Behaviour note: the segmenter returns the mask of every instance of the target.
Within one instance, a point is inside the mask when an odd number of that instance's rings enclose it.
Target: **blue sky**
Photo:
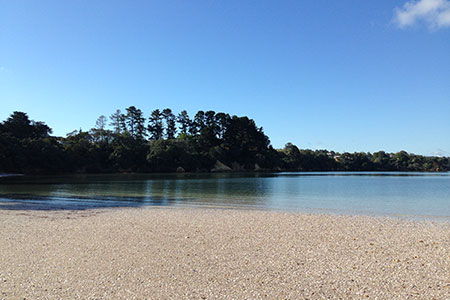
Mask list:
[[[450,155],[450,0],[392,1],[324,1],[320,0],[302,1],[184,1],[0,1],[0,120],[5,120],[13,110],[26,111],[32,119],[45,121],[58,136],[80,128],[86,130],[94,126],[97,117],[134,105],[149,115],[153,109],[170,107],[175,113],[185,109],[192,115],[199,109],[249,116],[262,126],[275,147],[281,147],[287,142],[293,142],[301,148],[326,149],[338,151],[405,151],[428,155]]]

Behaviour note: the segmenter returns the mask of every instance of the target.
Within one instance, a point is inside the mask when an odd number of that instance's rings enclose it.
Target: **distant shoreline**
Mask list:
[[[276,149],[272,146],[269,138],[253,119],[210,110],[197,112],[192,119],[184,109],[176,116],[169,107],[163,110],[155,109],[149,118],[144,117],[144,112],[134,106],[129,106],[123,114],[119,108],[110,118],[112,128],[108,126],[108,118],[102,115],[97,119],[95,127],[87,131],[77,130],[68,133],[66,137],[52,136],[52,129],[43,122],[31,120],[25,112],[15,111],[4,122],[0,122],[0,140],[4,146],[0,160],[0,171],[32,174],[137,172],[142,173],[175,172],[248,172],[311,171],[450,171],[450,157],[417,155],[403,150],[395,153],[388,153],[382,150],[374,152],[340,152],[324,149],[301,149],[288,141],[282,149]]]
[[[5,177],[30,176],[56,176],[61,175],[63,176],[80,175],[146,175],[165,174],[170,175],[170,174],[174,175],[207,174],[266,174],[273,173],[277,174],[284,173],[303,173],[307,174],[312,173],[334,173],[338,174],[353,173],[383,173],[390,174],[397,173],[402,174],[423,173],[440,174],[450,173],[450,171],[416,171],[412,170],[408,171],[382,170],[365,171],[351,170],[338,170],[318,171],[278,170],[266,170],[262,171],[246,170],[241,170],[237,171],[218,171],[212,172],[208,171],[190,172],[91,172],[61,172],[51,173],[47,172],[25,173],[0,173],[0,178]]]

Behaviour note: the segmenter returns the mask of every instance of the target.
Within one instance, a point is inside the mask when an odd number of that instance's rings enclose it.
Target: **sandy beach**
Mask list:
[[[450,224],[442,222],[414,221],[358,216],[313,215],[294,213],[224,209],[162,208],[71,211],[36,211],[0,210],[0,299],[364,299],[450,299]]]

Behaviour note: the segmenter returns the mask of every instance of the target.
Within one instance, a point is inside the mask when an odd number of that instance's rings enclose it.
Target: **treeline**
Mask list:
[[[283,165],[284,170],[297,171],[413,171],[444,172],[450,170],[450,157],[430,157],[412,154],[402,151],[395,153],[387,153],[383,151],[379,151],[374,153],[357,152],[353,153],[338,153],[333,151],[321,150],[301,150],[295,145],[288,143],[285,148],[278,151],[282,157]]]
[[[176,115],[168,108],[163,110],[155,109],[147,119],[140,109],[130,105],[124,112],[118,110],[109,117],[101,116],[97,119],[95,127],[87,131],[76,130],[63,137],[51,136],[52,130],[44,123],[30,120],[26,113],[15,112],[6,120],[0,124],[0,172],[23,173],[69,173],[73,172],[90,173],[121,172],[176,172],[245,171],[437,171],[450,171],[450,159],[446,157],[428,157],[401,152],[393,154],[389,154],[382,151],[374,153],[337,153],[324,150],[301,150],[295,145],[288,143],[284,149],[275,150],[270,144],[270,140],[252,119],[211,111],[199,111],[191,118],[185,110]]]

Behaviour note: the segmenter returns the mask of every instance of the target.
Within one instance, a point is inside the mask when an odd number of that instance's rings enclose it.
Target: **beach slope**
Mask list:
[[[224,209],[158,208],[73,211],[36,211],[0,210],[0,299],[223,299],[450,299],[450,224],[357,216],[312,215],[307,214]]]

